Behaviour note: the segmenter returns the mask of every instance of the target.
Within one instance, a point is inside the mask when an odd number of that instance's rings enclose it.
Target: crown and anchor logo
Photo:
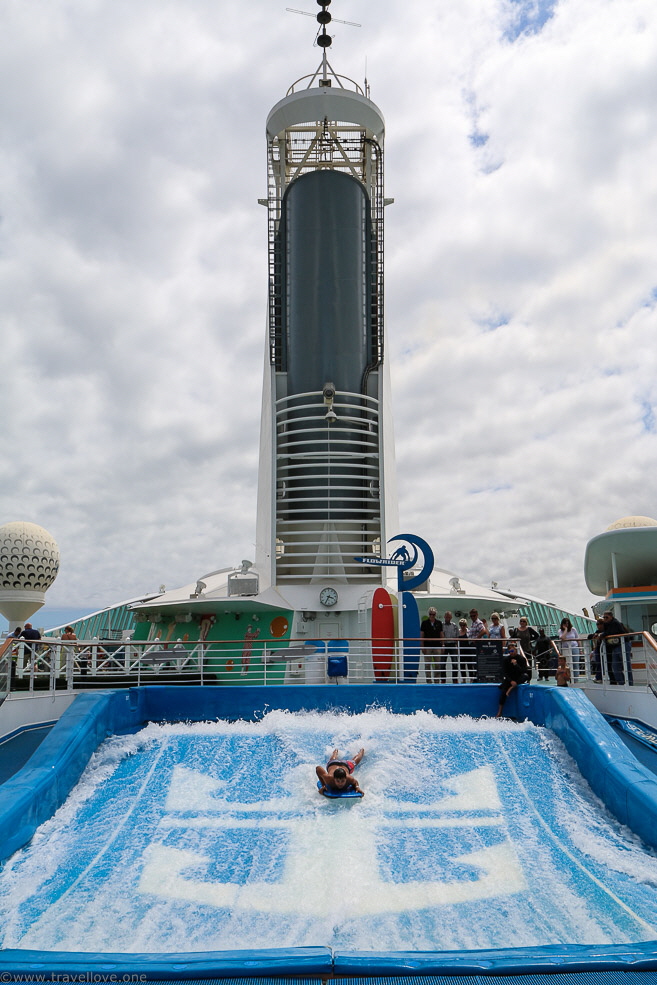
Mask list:
[[[243,803],[220,799],[224,783],[181,766],[175,766],[158,832],[162,840],[147,847],[139,891],[168,899],[179,899],[237,911],[310,914],[319,917],[328,916],[339,908],[345,917],[403,912],[515,894],[526,887],[521,865],[509,839],[493,772],[487,766],[454,776],[443,783],[445,795],[431,803],[405,802],[386,797],[372,810],[325,810],[318,815],[314,806],[292,815],[295,804],[292,795],[254,803]],[[456,834],[475,828],[492,828],[496,840],[490,846],[456,854],[451,861],[464,873],[463,877],[434,881],[420,880],[409,870],[404,881],[384,881],[376,849],[379,841],[420,829],[448,828]],[[217,881],[206,878],[217,859],[208,854],[174,847],[164,841],[176,829],[212,832],[210,843],[220,852],[221,832],[230,840],[240,831],[259,832],[271,828],[286,835],[286,846],[279,881]],[[344,877],[339,867],[327,867],[323,860],[333,851],[342,855],[345,843],[350,845],[349,895],[345,898]],[[502,885],[499,878],[499,871],[506,873]]]

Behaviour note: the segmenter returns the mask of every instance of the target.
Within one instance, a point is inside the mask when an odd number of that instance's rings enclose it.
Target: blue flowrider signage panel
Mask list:
[[[420,588],[428,579],[434,567],[434,555],[428,543],[417,535],[409,534],[402,534],[391,538],[387,543],[403,542],[389,557],[369,556],[357,556],[354,560],[372,566],[389,566],[397,568],[397,588],[399,592],[410,591]],[[412,569],[417,570],[414,575],[405,576]]]

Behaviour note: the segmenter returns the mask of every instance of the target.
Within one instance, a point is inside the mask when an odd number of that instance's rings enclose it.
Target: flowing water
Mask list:
[[[135,735],[111,738],[98,751],[67,802],[5,866],[0,876],[0,943],[5,947],[92,951],[167,952],[318,945],[361,950],[453,950],[572,943],[636,942],[657,937],[657,857],[604,810],[553,733],[526,723],[436,717],[427,711],[404,717],[377,708],[364,714],[270,712],[258,722],[150,725]],[[361,800],[328,801],[317,793],[314,766],[326,761],[335,745],[343,756],[367,748],[357,776],[367,795]]]

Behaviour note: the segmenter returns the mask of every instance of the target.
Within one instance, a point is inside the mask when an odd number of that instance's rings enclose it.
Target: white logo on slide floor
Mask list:
[[[327,916],[338,908],[344,916],[401,912],[513,894],[526,886],[517,856],[508,838],[496,844],[455,858],[451,861],[479,870],[477,879],[442,881],[413,880],[401,883],[385,882],[380,878],[376,847],[381,836],[377,828],[506,828],[492,771],[487,766],[455,777],[444,785],[452,792],[430,805],[386,800],[383,819],[362,809],[365,802],[324,812],[318,817],[315,809],[306,816],[290,816],[291,797],[245,804],[220,800],[223,783],[182,767],[175,767],[165,806],[170,813],[161,821],[160,829],[278,829],[287,831],[290,846],[280,882],[248,882],[244,885],[198,879],[198,871],[212,862],[210,856],[157,843],[147,848],[139,890],[164,898],[186,900],[229,909]],[[344,846],[349,845],[348,879],[341,864],[330,865],[330,859],[344,859]],[[175,811],[186,811],[186,817],[175,817]]]

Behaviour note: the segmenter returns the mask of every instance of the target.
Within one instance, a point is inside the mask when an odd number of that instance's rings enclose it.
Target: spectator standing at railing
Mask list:
[[[571,664],[574,679],[578,679],[580,668],[580,654],[578,642],[578,634],[569,618],[565,617],[561,620],[560,629],[560,635],[561,653],[566,658],[566,662]]]
[[[27,652],[29,661],[34,658],[35,650],[35,641],[42,639],[39,631],[33,628],[31,623],[27,622],[24,627],[21,633],[21,637],[27,642],[25,648]]]
[[[501,623],[499,614],[495,612],[491,614],[491,621],[492,625],[489,627],[488,632],[489,638],[494,639],[506,639],[506,632],[505,628]]]
[[[10,650],[9,654],[10,670],[9,689],[11,692],[16,676],[16,668],[18,656],[18,649],[16,645],[13,645]],[[16,627],[9,637],[17,641],[20,639],[22,631],[22,627]]]
[[[65,650],[66,670],[67,680],[72,680],[72,676],[74,671],[74,647],[66,646]],[[64,641],[76,641],[77,637],[72,627],[70,626],[65,626],[65,631],[61,638]]]
[[[596,632],[590,634],[588,638],[590,642],[591,651],[590,652],[590,661],[591,671],[595,678],[596,682],[602,682],[602,668],[601,645],[604,638],[604,619],[598,618],[596,622]]]
[[[444,612],[443,627],[443,636],[446,641],[455,641],[459,634],[459,629],[457,625],[452,622],[452,612],[448,611]],[[452,683],[458,682],[458,674],[456,666],[456,658],[458,647],[458,643],[453,642],[445,644],[445,666],[449,656],[451,664]]]
[[[487,629],[483,620],[479,618],[478,610],[472,608],[470,612],[471,625],[468,628],[467,633],[469,640],[478,640],[487,636]],[[471,681],[475,681],[477,676],[477,656],[478,648],[476,644],[472,644],[467,655],[467,659],[469,664],[469,677]]]
[[[471,620],[471,625],[468,629],[468,637],[472,639],[478,639],[483,638],[486,634],[486,627],[483,621],[479,617],[478,612],[479,611],[473,608],[469,613]]]
[[[547,681],[555,669],[552,656],[556,656],[551,640],[546,635],[544,629],[540,629],[535,645],[535,650],[536,662],[538,670],[538,681]]]
[[[527,617],[521,617],[519,621],[519,627],[517,631],[516,637],[528,662],[530,669],[532,665],[533,647],[534,641],[538,639],[538,633],[534,628],[529,626]]]
[[[428,683],[445,683],[445,659],[444,648],[442,644],[443,636],[443,624],[437,617],[437,611],[435,607],[429,607],[427,618],[422,621],[420,629],[422,652],[424,656],[425,676]]]
[[[607,657],[607,665],[610,683],[617,685],[624,685],[627,679],[628,684],[633,685],[633,678],[630,659],[625,659],[626,655],[624,651],[623,641],[620,637],[628,632],[625,626],[615,618],[612,611],[609,610],[603,613],[603,633]]]

